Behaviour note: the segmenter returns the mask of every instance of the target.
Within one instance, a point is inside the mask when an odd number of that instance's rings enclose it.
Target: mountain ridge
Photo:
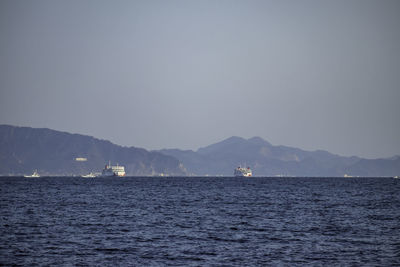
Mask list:
[[[20,175],[30,173],[36,169],[43,175],[79,175],[88,173],[93,171],[98,172],[110,161],[115,164],[124,165],[127,175],[187,175],[186,171],[183,166],[176,158],[156,152],[150,152],[142,148],[130,147],[125,147],[114,144],[107,140],[103,140],[90,136],[58,131],[46,128],[42,128],[20,127],[8,125],[0,125],[0,174],[6,175],[10,174],[15,175]],[[77,161],[76,158],[86,158],[88,161],[81,162]]]
[[[334,154],[324,150],[307,151],[302,149],[280,145],[273,145],[267,141],[257,136],[247,139],[237,136],[233,136],[216,143],[194,150],[167,149],[148,151],[142,148],[119,146],[107,140],[98,139],[91,136],[54,130],[46,128],[21,127],[8,125],[0,125],[0,175],[18,175],[30,173],[35,169],[45,175],[79,175],[94,171],[100,171],[108,161],[125,166],[127,175],[174,175],[178,176],[187,175],[219,175],[232,176],[234,167],[243,164],[250,166],[256,176],[398,176],[400,172],[400,156],[378,159],[366,159],[355,156],[347,157]],[[80,157],[87,158],[87,162],[80,162],[73,160]]]
[[[168,149],[157,150],[167,155],[173,156],[181,161],[189,172],[195,175],[232,175],[235,167],[240,164],[247,164],[252,168],[255,175],[262,176],[342,176],[346,175],[357,176],[392,176],[400,174],[400,158],[398,155],[393,162],[388,159],[364,159],[360,157],[354,156],[347,157],[334,154],[324,150],[307,151],[302,149],[280,145],[273,145],[267,141],[257,136],[247,139],[235,136],[233,136],[219,142],[200,148],[196,151],[190,150]]]

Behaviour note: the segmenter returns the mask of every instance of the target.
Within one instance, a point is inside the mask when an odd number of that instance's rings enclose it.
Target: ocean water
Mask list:
[[[88,178],[64,177],[23,178],[1,177],[0,182],[0,265],[12,266],[253,266],[400,266],[400,180],[391,178],[242,178],[183,177],[158,178],[138,177],[116,178]]]

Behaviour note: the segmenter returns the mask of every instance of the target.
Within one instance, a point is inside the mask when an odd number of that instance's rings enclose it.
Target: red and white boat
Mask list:
[[[250,177],[252,176],[252,172],[250,168],[250,167],[245,168],[238,166],[240,167],[237,167],[234,171],[234,176],[237,177]]]

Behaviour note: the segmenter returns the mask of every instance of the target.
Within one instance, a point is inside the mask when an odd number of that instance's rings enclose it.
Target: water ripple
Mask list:
[[[0,183],[0,265],[29,266],[41,265],[74,266],[98,265],[191,266],[213,265],[218,266],[267,265],[303,266],[308,265],[338,265],[391,266],[400,265],[399,223],[400,219],[400,184],[393,179],[365,178],[344,179],[340,178],[260,178],[248,179],[226,178],[148,178],[143,177],[120,179],[46,178],[32,179],[2,177]]]

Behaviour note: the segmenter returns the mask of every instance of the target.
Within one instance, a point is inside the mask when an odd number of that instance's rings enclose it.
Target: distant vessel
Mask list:
[[[24,177],[31,178],[36,178],[40,177],[40,176],[37,171],[38,170],[35,170],[32,175],[24,175]]]
[[[237,167],[234,171],[234,176],[237,177],[250,177],[252,176],[252,172],[250,168],[250,167],[245,168],[238,166],[240,167]]]
[[[90,174],[85,175],[81,175],[81,177],[86,178],[93,178],[98,176],[94,173],[92,172],[88,173]]]
[[[119,166],[117,163],[117,166],[111,166],[109,162],[109,164],[105,166],[105,167],[102,171],[101,177],[107,177],[118,176],[120,177],[125,176],[125,171],[124,166]]]

